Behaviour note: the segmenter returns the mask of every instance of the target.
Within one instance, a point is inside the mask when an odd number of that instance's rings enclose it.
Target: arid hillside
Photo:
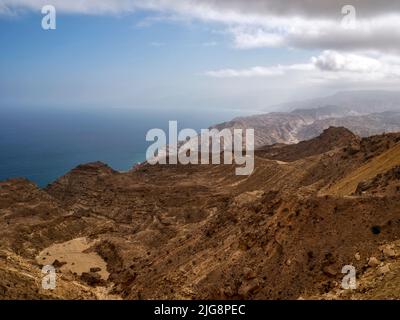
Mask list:
[[[400,131],[400,111],[388,111],[377,113],[359,113],[349,108],[340,107],[327,105],[313,109],[299,109],[289,112],[275,112],[245,117],[236,118],[231,121],[219,124],[214,127],[220,130],[225,129],[232,129],[254,128],[255,132],[255,146],[259,148],[266,145],[271,145],[279,143],[293,144],[319,136],[322,132],[330,127],[344,127],[361,137],[366,137],[386,133]]]
[[[343,128],[330,127],[316,138],[293,145],[280,144],[262,147],[256,151],[255,170],[251,176],[236,176],[234,165],[142,165],[122,174],[99,162],[79,166],[43,190],[23,178],[0,182],[0,297],[4,299],[301,299],[400,299],[398,282],[400,273],[400,174],[400,134],[394,133],[362,138]],[[348,290],[341,288],[342,268],[347,265],[355,266],[357,274],[358,289]],[[57,284],[54,290],[43,289],[41,267],[52,263],[57,272]]]

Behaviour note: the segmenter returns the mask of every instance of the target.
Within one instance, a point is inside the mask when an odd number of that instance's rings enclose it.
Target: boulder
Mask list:
[[[376,257],[370,257],[368,261],[368,266],[372,267],[376,267],[379,266],[380,262]]]

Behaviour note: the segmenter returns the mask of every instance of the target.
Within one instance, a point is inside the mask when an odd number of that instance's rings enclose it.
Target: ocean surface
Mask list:
[[[247,114],[242,112],[230,110],[217,111],[213,110],[186,111],[178,110],[159,111],[107,108],[96,108],[81,110],[77,108],[65,108],[19,107],[13,108],[0,106],[0,181],[15,177],[24,177],[34,182],[40,187],[44,187],[80,164],[96,161],[101,161],[106,163],[116,170],[123,171],[128,170],[137,163],[145,160],[146,149],[153,142],[147,142],[145,138],[147,131],[153,128],[160,128],[168,132],[168,120],[178,120],[178,129],[191,128],[198,132],[202,129],[220,122],[228,121],[237,116]]]

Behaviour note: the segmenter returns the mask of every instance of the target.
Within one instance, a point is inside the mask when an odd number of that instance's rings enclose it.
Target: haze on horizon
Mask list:
[[[302,100],[331,94],[344,90],[398,90],[400,75],[400,4],[396,1],[331,1],[235,0],[230,1],[196,0],[141,0],[85,0],[77,1],[55,0],[0,0],[0,107],[13,106],[82,106],[143,108],[156,110],[174,108],[201,110],[207,108],[255,110],[293,100]],[[48,4],[54,5],[57,11],[57,29],[45,31],[41,27],[41,7]],[[355,26],[343,25],[343,5],[352,5],[356,10]]]

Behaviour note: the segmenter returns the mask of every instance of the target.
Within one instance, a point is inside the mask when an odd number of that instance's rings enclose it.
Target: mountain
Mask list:
[[[324,153],[338,147],[350,147],[358,144],[360,138],[344,127],[329,127],[328,129],[324,130],[322,134],[314,139],[303,141],[297,144],[287,145],[276,144],[259,148],[259,154],[270,159],[274,159],[282,161],[293,161],[315,155]]]
[[[379,113],[386,111],[400,111],[400,92],[396,91],[372,90],[366,90],[362,91],[342,91],[330,96],[301,101],[297,101],[281,104],[273,107],[273,109],[283,110],[289,112],[298,109],[316,109],[328,106],[335,106],[343,108],[359,114]]]
[[[40,189],[25,179],[12,179],[0,183],[0,294],[3,299],[71,298],[76,299],[400,299],[400,238],[399,155],[400,133],[391,133],[361,138],[344,128],[331,127],[315,138],[298,144],[266,146],[255,152],[255,170],[251,176],[235,176],[235,165],[141,165],[128,172],[116,172],[101,161],[79,166],[44,189]],[[41,267],[50,263],[57,268],[57,286],[55,290],[44,290],[41,286]],[[341,287],[342,267],[355,266],[357,274],[357,290],[345,290]]]
[[[282,110],[296,108],[289,112],[275,112],[245,117],[239,117],[227,122],[212,126],[220,130],[227,128],[231,130],[236,129],[255,128],[255,148],[278,143],[291,144],[316,137],[331,126],[344,127],[363,137],[388,132],[400,132],[400,93],[379,91],[360,91],[358,92],[346,92],[338,93],[330,97],[322,98],[301,102],[297,102],[281,105]]]
[[[335,118],[327,118],[314,121],[311,125],[305,126],[298,131],[297,136],[299,140],[306,140],[314,137],[320,134],[322,131],[331,126],[338,126],[347,128],[358,135],[364,137],[375,135],[387,132],[396,132],[400,131],[400,112],[393,112],[387,111],[387,112],[368,114],[369,115],[353,116],[347,116]]]

